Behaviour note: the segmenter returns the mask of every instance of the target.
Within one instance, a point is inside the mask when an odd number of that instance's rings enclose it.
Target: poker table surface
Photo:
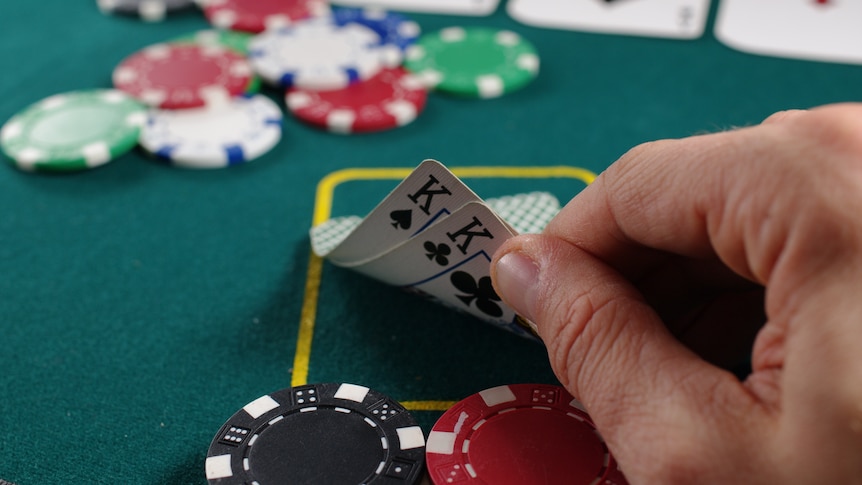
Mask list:
[[[777,110],[862,100],[862,67],[764,57],[737,52],[719,43],[711,32],[715,5],[704,37],[686,41],[583,33],[529,27],[507,17],[503,5],[489,17],[409,14],[427,32],[455,25],[513,29],[535,44],[542,61],[539,78],[524,89],[494,100],[473,100],[432,93],[424,112],[410,125],[387,132],[349,136],[326,133],[285,116],[283,139],[273,151],[249,164],[220,170],[186,170],[158,163],[137,150],[95,171],[61,175],[23,173],[5,162],[0,171],[0,477],[20,485],[84,483],[168,484],[205,483],[204,460],[212,437],[234,412],[258,397],[294,385],[318,382],[354,382],[387,394],[412,409],[426,433],[450,403],[492,386],[524,382],[556,383],[544,346],[324,262],[310,253],[309,228],[331,216],[367,214],[414,166],[431,157],[454,169],[482,198],[548,190],[564,203],[629,148],[650,140],[682,137],[755,124]],[[199,10],[185,11],[158,23],[101,14],[92,1],[45,0],[37,3],[0,1],[0,60],[0,120],[4,121],[33,102],[59,92],[111,86],[111,71],[124,57],[145,46],[209,27]],[[268,88],[263,92],[285,106],[280,92]]]

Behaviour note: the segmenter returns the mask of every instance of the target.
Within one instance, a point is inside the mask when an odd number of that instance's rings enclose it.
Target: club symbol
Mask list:
[[[408,209],[409,210],[395,210],[390,213],[390,217],[392,221],[391,225],[397,229],[410,229],[412,222],[412,211]]]
[[[431,241],[426,241],[423,246],[427,253],[426,256],[429,260],[434,260],[439,266],[445,266],[449,264],[448,255],[451,254],[451,250],[450,246],[444,243],[436,244]]]
[[[491,278],[487,276],[479,278],[478,283],[469,273],[462,271],[456,271],[451,275],[450,280],[455,288],[466,294],[462,295],[456,295],[463,303],[469,307],[474,300],[478,309],[489,316],[495,317],[499,317],[503,315],[503,310],[496,302],[502,301],[492,287]]]

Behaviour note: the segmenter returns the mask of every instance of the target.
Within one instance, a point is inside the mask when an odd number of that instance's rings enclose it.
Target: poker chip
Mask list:
[[[203,8],[205,16],[212,25],[221,29],[238,30],[256,33],[269,29],[284,27],[306,18],[329,15],[330,10],[328,4],[325,0],[197,0],[198,4]]]
[[[244,32],[214,29],[206,29],[182,36],[176,38],[168,43],[174,43],[197,44],[205,47],[230,49],[244,57],[248,55],[248,45],[254,34]],[[261,87],[261,79],[256,75],[252,75],[249,83],[244,92],[246,94],[253,94],[259,92]]]
[[[381,43],[395,46],[403,53],[409,46],[415,43],[421,34],[420,25],[401,14],[374,7],[366,8],[333,8],[332,15],[337,24],[342,25],[352,22],[367,26],[376,32],[381,37]],[[404,58],[400,56],[391,61],[395,63],[389,65],[400,65]]]
[[[254,75],[246,59],[240,54],[217,45],[206,45],[174,43],[164,43],[150,46],[127,57],[113,71],[113,85],[152,106],[165,109],[193,108],[209,104],[226,102],[230,97],[243,94],[252,82]]]
[[[548,484],[590,485],[599,483],[607,473],[610,456],[606,446],[580,403],[561,387],[537,384],[516,384],[484,390],[457,403],[443,414],[433,427],[428,437],[426,449],[426,461],[432,481],[437,485],[452,483],[499,485]]]
[[[202,46],[211,47],[223,47],[234,51],[244,56],[248,54],[249,49],[248,45],[253,35],[249,33],[235,31],[215,29],[202,30],[176,38],[169,43],[195,43]]]
[[[608,468],[608,472],[603,478],[601,485],[628,485],[628,482],[623,473],[612,456]]]
[[[421,76],[428,86],[447,93],[480,98],[495,98],[523,87],[538,75],[539,58],[534,47],[514,31],[477,28],[450,27],[434,33],[424,35],[407,50],[405,67]]]
[[[338,24],[330,17],[303,21],[293,26],[267,31],[255,37],[250,44],[250,62],[255,71],[266,81],[276,86],[286,87],[295,86],[303,88],[320,90],[341,89],[353,83],[370,78],[400,55],[396,47],[380,43],[380,37],[372,29],[356,23]]]
[[[427,100],[427,91],[419,79],[400,68],[385,69],[368,80],[337,90],[321,91],[293,88],[288,91],[286,97],[286,106],[298,118],[306,122],[336,133],[347,133],[380,131],[405,125],[413,121],[424,108]]]
[[[142,19],[148,21],[159,21],[163,20],[168,12],[185,9],[194,5],[194,0],[97,0],[97,5],[100,11],[105,14],[123,14],[138,15]]]
[[[325,383],[285,389],[254,400],[232,416],[213,439],[205,462],[206,476],[210,485],[279,484],[319,484],[410,485],[419,483],[424,471],[424,434],[412,416],[398,403],[389,397],[366,387],[343,383]]]
[[[129,151],[137,144],[142,125],[146,118],[146,107],[123,92],[107,89],[76,91],[52,96],[32,105],[9,120],[0,131],[0,147],[13,163],[22,170],[69,171],[84,170],[102,165]]]
[[[180,110],[152,110],[141,132],[140,144],[148,152],[174,165],[189,168],[218,168],[245,163],[261,156],[273,148],[281,139],[283,115],[278,106],[262,94],[245,97],[238,97],[226,104],[209,107]]]

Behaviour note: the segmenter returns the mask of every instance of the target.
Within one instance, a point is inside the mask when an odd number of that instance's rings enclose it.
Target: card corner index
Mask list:
[[[416,228],[423,229],[428,222],[432,222],[439,217],[444,217],[454,209],[452,205],[459,206],[464,202],[471,200],[481,200],[464,183],[439,161],[426,159],[405,178],[363,219],[361,223],[328,254],[327,259],[335,263],[352,266],[393,248],[416,233]],[[453,204],[439,202],[439,195],[445,195],[447,199],[452,199]],[[395,228],[396,232],[386,229],[391,226]],[[414,214],[414,209],[420,210],[421,214]]]

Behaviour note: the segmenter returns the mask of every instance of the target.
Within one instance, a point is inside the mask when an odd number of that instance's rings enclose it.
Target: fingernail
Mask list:
[[[536,286],[538,282],[539,267],[532,259],[520,252],[516,251],[506,254],[498,260],[496,267],[496,282],[498,291],[505,302],[511,306],[522,317],[532,320],[535,301]]]

